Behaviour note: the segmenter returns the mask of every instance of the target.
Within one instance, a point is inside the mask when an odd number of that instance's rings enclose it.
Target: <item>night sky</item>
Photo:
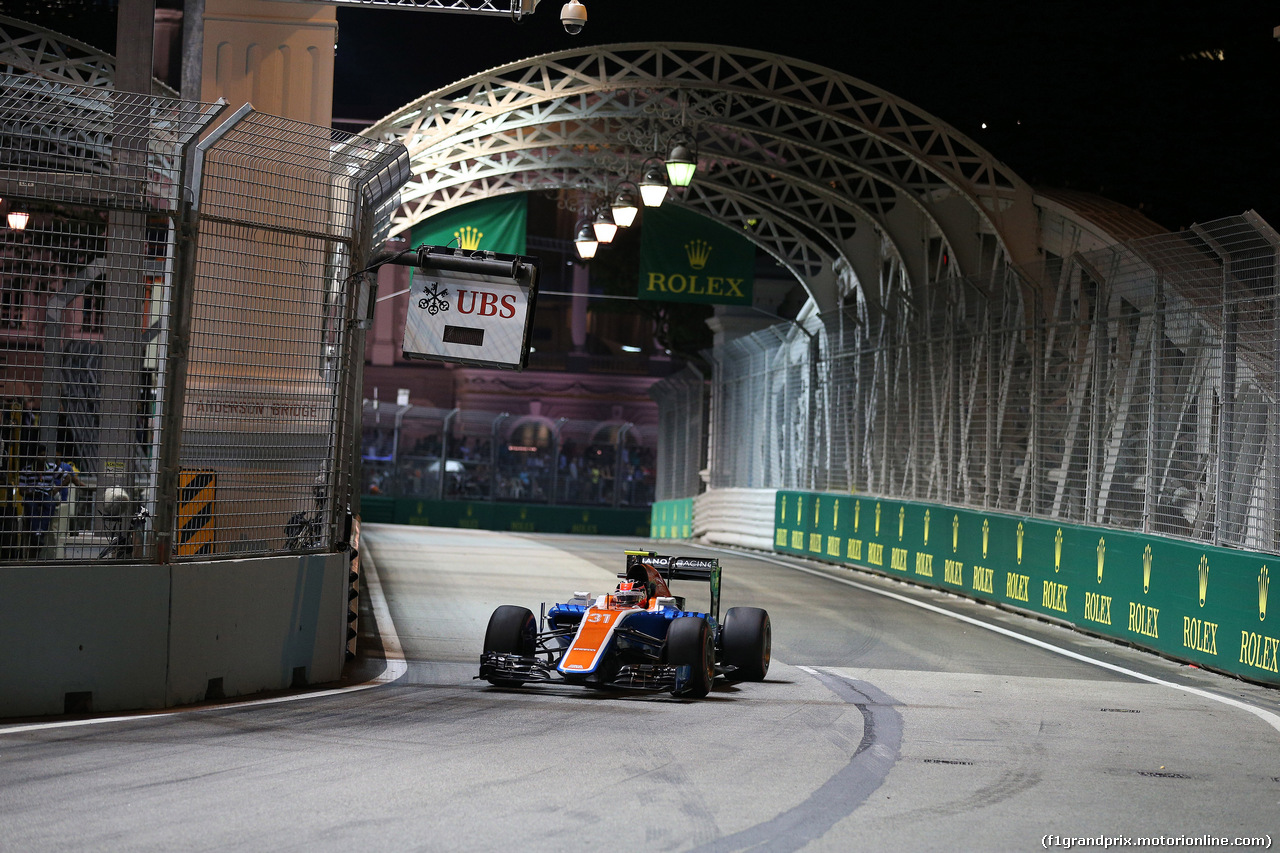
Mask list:
[[[1065,187],[1094,192],[1137,208],[1171,230],[1253,209],[1280,227],[1280,44],[1271,33],[1280,23],[1280,2],[1188,2],[1142,0],[943,3],[775,2],[708,0],[584,0],[591,18],[582,35],[568,36],[559,23],[560,0],[547,0],[520,25],[501,19],[369,9],[340,9],[334,118],[377,120],[421,95],[492,67],[540,54],[598,43],[641,41],[705,42],[765,50],[827,66],[892,92],[968,134],[1035,186]]]
[[[1253,209],[1280,228],[1280,44],[1271,33],[1280,23],[1279,0],[1031,0],[978,2],[763,2],[759,0],[585,0],[591,19],[582,35],[568,36],[559,23],[560,0],[544,0],[538,12],[520,24],[498,18],[360,8],[340,8],[334,110],[337,119],[372,121],[435,89],[496,66],[540,54],[597,43],[652,41],[705,42],[765,50],[831,67],[903,98],[974,138],[1035,186],[1062,187],[1094,192],[1132,206],[1172,230]],[[0,0],[0,10],[37,15],[45,25],[111,50],[114,0]]]

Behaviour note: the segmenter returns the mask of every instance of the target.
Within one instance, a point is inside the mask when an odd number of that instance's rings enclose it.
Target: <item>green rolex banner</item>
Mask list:
[[[465,250],[484,250],[507,254],[523,255],[526,251],[527,224],[527,204],[525,194],[511,194],[474,202],[433,216],[414,227],[411,232],[410,245],[416,247],[425,244],[430,245],[459,247]]]
[[[703,216],[670,204],[644,210],[641,232],[639,299],[651,300],[743,305],[751,305],[755,262],[755,247],[747,238]]]

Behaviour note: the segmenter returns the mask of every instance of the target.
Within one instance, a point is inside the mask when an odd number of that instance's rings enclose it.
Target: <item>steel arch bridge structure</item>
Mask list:
[[[0,15],[0,73],[25,74],[45,80],[55,81],[101,89],[113,89],[116,65],[115,57],[96,48],[55,32],[8,17]],[[163,82],[153,81],[153,94],[174,98],[179,94]]]
[[[884,305],[912,285],[1007,263],[1019,265],[1035,261],[1038,245],[1032,190],[1023,180],[955,128],[881,89],[821,66],[768,53],[714,45],[639,43],[597,46],[538,56],[487,71],[423,96],[376,123],[364,135],[404,142],[410,153],[414,174],[391,225],[394,235],[437,213],[474,200],[509,193],[570,188],[599,193],[658,151],[658,142],[683,126],[695,135],[699,161],[698,177],[676,202],[746,234],[803,283],[817,311],[831,310],[854,290],[863,305]]]

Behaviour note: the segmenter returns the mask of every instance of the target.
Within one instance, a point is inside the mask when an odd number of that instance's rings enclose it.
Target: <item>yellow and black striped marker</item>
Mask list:
[[[214,505],[216,489],[216,473],[210,469],[183,470],[179,474],[179,498],[177,511],[178,529],[176,556],[187,556],[208,555],[213,553],[215,541]]]

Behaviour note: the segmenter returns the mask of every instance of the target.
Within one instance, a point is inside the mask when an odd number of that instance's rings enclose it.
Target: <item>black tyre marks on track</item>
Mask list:
[[[823,835],[840,820],[851,814],[881,785],[899,758],[903,732],[902,719],[896,708],[897,701],[868,683],[844,678],[817,669],[802,667],[842,700],[857,707],[863,718],[863,736],[850,761],[801,803],[769,820],[696,848],[697,853],[734,853],[738,851],[795,851]]]

